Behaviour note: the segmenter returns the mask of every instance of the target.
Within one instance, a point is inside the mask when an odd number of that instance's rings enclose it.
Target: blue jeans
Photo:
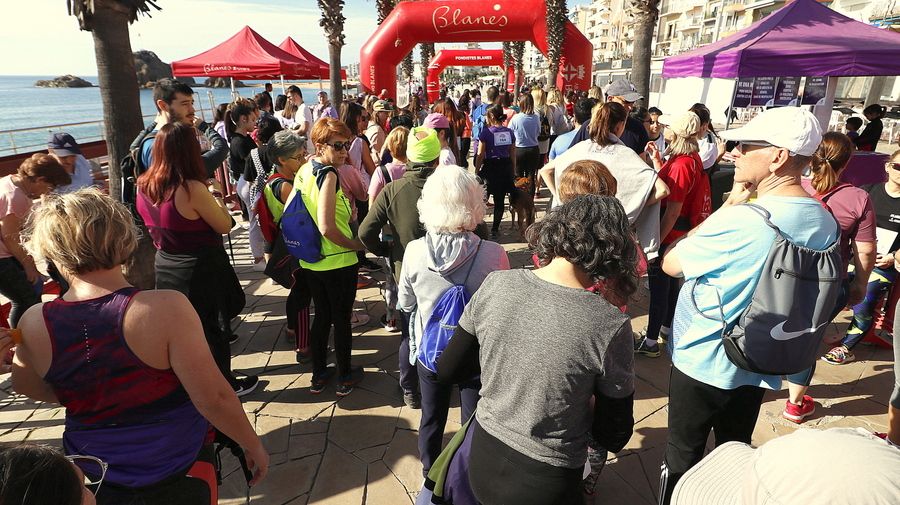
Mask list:
[[[28,308],[40,302],[40,297],[33,284],[28,281],[24,268],[18,260],[13,257],[0,259],[0,294],[9,299],[11,303],[11,309],[9,317],[9,323],[11,328],[17,327],[18,321]]]

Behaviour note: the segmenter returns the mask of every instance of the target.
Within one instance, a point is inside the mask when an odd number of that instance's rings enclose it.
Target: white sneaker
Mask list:
[[[258,272],[264,272],[266,268],[266,262],[263,260],[259,260],[252,266],[252,270]]]

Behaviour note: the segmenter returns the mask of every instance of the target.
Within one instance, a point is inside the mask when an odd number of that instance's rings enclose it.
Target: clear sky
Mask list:
[[[320,14],[316,0],[155,0],[162,10],[151,13],[152,17],[141,16],[130,28],[132,50],[146,49],[154,51],[164,62],[186,58],[206,50],[233,35],[245,25],[249,25],[276,45],[289,35],[308,50],[327,61],[328,51],[324,34],[318,23]],[[11,14],[0,33],[0,47],[3,53],[0,75],[57,75],[68,74],[91,76],[97,74],[91,33],[78,31],[77,19],[67,14],[65,0],[28,0],[23,2],[7,0],[3,10],[5,16]],[[358,62],[360,48],[376,28],[375,0],[346,0],[344,13],[347,20],[345,26],[346,44],[342,52],[343,64]],[[590,0],[568,0],[570,8]]]

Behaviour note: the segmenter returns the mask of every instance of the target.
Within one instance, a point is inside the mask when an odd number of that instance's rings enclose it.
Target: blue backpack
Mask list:
[[[470,260],[470,264],[465,278],[461,284],[455,284],[446,290],[434,306],[431,314],[425,325],[419,346],[418,361],[431,372],[437,373],[437,360],[450,341],[466,305],[471,297],[465,287],[481,245],[480,239],[475,252]]]
[[[296,258],[309,263],[315,263],[321,261],[324,257],[321,252],[321,234],[315,222],[309,212],[304,202],[299,188],[294,186],[295,193],[285,208],[280,221],[282,237],[289,254]]]
[[[486,125],[486,112],[488,108],[488,104],[482,103],[474,109],[471,115],[473,121],[472,134],[472,138],[477,139],[479,136],[481,131]]]

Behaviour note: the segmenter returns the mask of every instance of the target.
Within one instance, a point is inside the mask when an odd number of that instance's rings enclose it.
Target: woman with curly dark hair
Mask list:
[[[438,379],[445,384],[481,373],[481,399],[466,436],[471,438],[469,461],[469,482],[476,499],[483,504],[580,504],[582,471],[586,460],[589,433],[602,446],[615,453],[625,446],[633,431],[633,365],[631,319],[603,297],[586,289],[601,280],[622,298],[627,298],[637,290],[637,253],[631,241],[631,231],[622,205],[612,196],[583,195],[551,211],[544,220],[531,227],[526,234],[542,268],[535,270],[518,269],[491,273],[467,305],[452,340],[438,361]],[[593,408],[589,407],[591,396],[597,397]]]

